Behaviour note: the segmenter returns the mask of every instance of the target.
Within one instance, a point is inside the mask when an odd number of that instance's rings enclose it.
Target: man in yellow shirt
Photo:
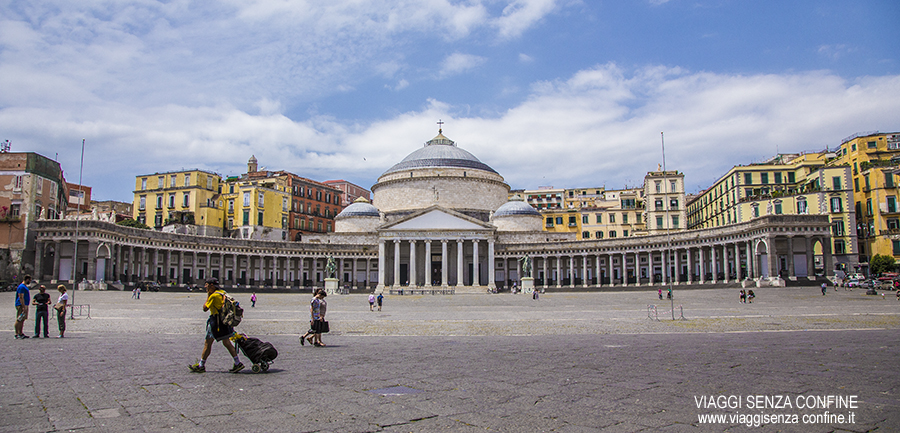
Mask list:
[[[209,311],[210,315],[207,322],[206,332],[206,336],[200,361],[196,364],[189,366],[190,372],[200,373],[204,373],[206,361],[210,354],[212,346],[214,341],[221,341],[234,360],[234,365],[230,372],[235,373],[243,369],[244,365],[240,361],[237,352],[229,338],[235,334],[233,328],[222,323],[221,322],[219,313],[224,305],[224,298],[225,292],[218,287],[218,282],[216,278],[211,278],[206,281],[205,285],[208,297],[203,307],[204,312]]]

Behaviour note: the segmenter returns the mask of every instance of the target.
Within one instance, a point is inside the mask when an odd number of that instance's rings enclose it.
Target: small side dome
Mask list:
[[[348,206],[337,215],[336,215],[334,219],[354,217],[371,217],[380,218],[380,213],[376,207],[370,204],[370,202],[363,197],[358,197],[352,204]]]
[[[540,216],[540,213],[537,211],[530,205],[518,198],[514,198],[501,206],[497,210],[493,215],[494,218],[510,216],[520,216],[527,215]]]

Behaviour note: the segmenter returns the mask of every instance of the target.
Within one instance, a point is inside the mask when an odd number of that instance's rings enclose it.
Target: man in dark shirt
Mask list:
[[[32,303],[36,306],[35,329],[34,338],[40,338],[40,324],[43,319],[43,334],[44,338],[49,338],[48,331],[48,307],[51,298],[49,294],[45,293],[46,289],[45,285],[40,285],[38,294],[34,295]]]

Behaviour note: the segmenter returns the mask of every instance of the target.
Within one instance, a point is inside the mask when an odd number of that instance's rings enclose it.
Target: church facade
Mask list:
[[[593,288],[660,284],[670,281],[676,284],[702,284],[748,280],[768,281],[777,277],[797,279],[814,278],[817,268],[831,275],[830,224],[826,215],[766,216],[732,226],[617,239],[576,240],[576,233],[543,232],[541,215],[525,201],[508,199],[510,187],[499,173],[440,133],[383,173],[372,188],[373,202],[360,198],[335,217],[335,233],[305,236],[302,242],[283,242],[184,235],[129,228],[98,221],[81,221],[76,255],[74,221],[44,220],[34,222],[34,275],[41,281],[99,280],[136,282],[149,279],[165,284],[195,284],[209,277],[219,278],[225,287],[265,287],[286,288],[322,286],[328,257],[335,259],[340,286],[376,291],[429,290],[457,293],[483,293],[509,287],[522,279],[522,259],[529,256],[536,288]]]

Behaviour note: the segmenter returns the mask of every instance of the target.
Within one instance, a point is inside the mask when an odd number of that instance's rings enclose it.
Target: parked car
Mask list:
[[[864,287],[865,285],[865,280],[858,279],[854,278],[850,278],[846,283],[846,287],[850,288],[859,287]]]

